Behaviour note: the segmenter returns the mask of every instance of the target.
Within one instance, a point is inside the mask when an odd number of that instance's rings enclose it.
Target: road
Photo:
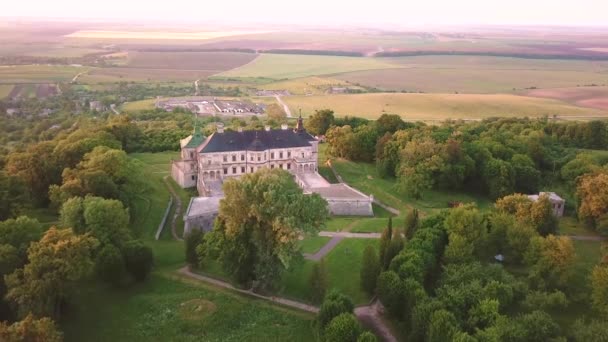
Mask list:
[[[81,72],[74,76],[72,80],[71,79],[71,83],[76,83],[77,79],[82,75],[88,72],[86,71],[82,72]]]
[[[283,108],[285,112],[287,117],[290,118],[292,117],[292,114],[290,108],[282,101],[281,96],[277,95],[275,95],[275,98],[277,101]]]
[[[195,94],[193,95],[198,96],[199,94],[199,83],[200,79],[198,79],[194,82],[195,90]]]
[[[116,115],[120,115],[120,112],[116,109],[116,105],[115,104],[111,104],[110,107],[110,108]]]

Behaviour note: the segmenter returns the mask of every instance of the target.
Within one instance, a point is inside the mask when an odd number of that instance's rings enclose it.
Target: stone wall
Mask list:
[[[195,217],[184,217],[185,226],[184,227],[184,237],[188,234],[193,230],[198,230],[204,232],[208,232],[213,229],[214,221],[218,214],[217,212],[213,212],[215,213],[210,213],[203,215]]]
[[[372,201],[370,200],[339,199],[327,199],[328,205],[329,210],[332,215],[339,216],[373,216]]]

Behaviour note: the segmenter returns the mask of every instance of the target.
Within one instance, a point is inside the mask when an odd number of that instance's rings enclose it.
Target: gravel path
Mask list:
[[[384,308],[380,302],[376,299],[368,306],[364,306],[355,308],[355,314],[358,319],[366,326],[370,328],[380,339],[386,342],[397,342],[397,338],[393,335],[389,328],[384,322],[381,317],[381,312],[384,312]]]
[[[277,101],[283,108],[285,112],[287,117],[290,118],[292,117],[292,114],[290,108],[282,101],[281,96],[277,95],[275,95],[275,98]]]
[[[178,236],[176,229],[176,225],[177,219],[182,213],[182,204],[181,200],[169,182],[168,179],[169,176],[165,176],[163,179],[172,197],[175,204],[175,212],[171,222],[171,232],[175,240],[183,241],[183,238]]]
[[[342,232],[338,232],[323,231],[319,232],[318,236],[329,237],[351,238],[368,239],[378,239],[381,237],[381,233],[362,233]],[[327,243],[331,243],[331,241]]]
[[[314,261],[318,261],[328,254],[331,250],[333,250],[338,243],[342,240],[344,239],[344,237],[338,236],[333,236],[330,241],[321,248],[315,253],[314,254],[304,253],[304,255],[305,259]]]
[[[587,241],[603,241],[607,239],[607,237],[602,236],[582,235],[565,235],[571,238],[572,240]]]

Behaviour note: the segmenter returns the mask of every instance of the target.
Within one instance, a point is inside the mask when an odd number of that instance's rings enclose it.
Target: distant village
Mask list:
[[[264,113],[266,108],[266,104],[255,104],[248,100],[222,100],[211,97],[191,97],[189,98],[181,98],[159,99],[155,102],[155,107],[168,111],[172,111],[177,108],[185,109],[201,116],[221,114],[228,115],[243,116],[260,115]]]

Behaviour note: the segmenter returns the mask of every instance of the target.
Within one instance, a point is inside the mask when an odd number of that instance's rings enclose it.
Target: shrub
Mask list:
[[[123,251],[127,271],[133,276],[136,281],[143,281],[147,277],[151,270],[153,265],[153,253],[150,247],[146,246],[139,240],[132,240],[125,244]]]
[[[330,322],[325,329],[324,337],[326,342],[356,342],[361,330],[360,326],[355,316],[351,313],[343,313],[333,318]]]

